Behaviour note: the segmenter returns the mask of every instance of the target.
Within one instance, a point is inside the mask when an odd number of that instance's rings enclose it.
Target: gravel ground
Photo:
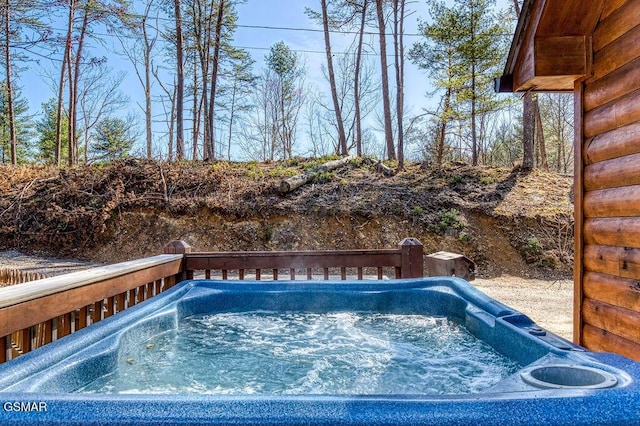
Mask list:
[[[485,279],[477,279],[471,282],[476,288],[502,303],[524,313],[541,326],[569,340],[572,340],[573,285],[571,280],[561,280],[551,281],[528,279],[510,276],[502,276],[497,278]],[[48,258],[25,255],[15,251],[0,252],[0,269],[5,268],[20,269],[26,271],[39,272],[52,276],[89,268],[100,264],[77,260]]]
[[[70,259],[62,259],[47,257],[41,257],[26,255],[16,251],[0,251],[0,269],[19,269],[26,272],[37,272],[45,274],[48,276],[54,276],[81,270],[100,265],[99,263],[95,263]]]
[[[498,301],[525,314],[542,327],[568,340],[572,340],[573,330],[573,282],[569,280],[561,280],[551,281],[521,278],[510,276],[502,276],[497,278],[485,279],[477,279],[471,282],[478,289]]]

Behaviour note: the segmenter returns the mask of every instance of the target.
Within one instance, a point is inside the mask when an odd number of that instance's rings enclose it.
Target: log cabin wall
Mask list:
[[[575,84],[576,106],[576,230],[576,295],[574,340],[591,350],[615,352],[640,361],[640,18],[640,0],[611,0],[604,3],[599,20],[592,37],[593,59],[591,77]]]

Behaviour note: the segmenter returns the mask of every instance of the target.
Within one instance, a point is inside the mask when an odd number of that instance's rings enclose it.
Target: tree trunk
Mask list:
[[[231,162],[231,147],[233,127],[235,114],[236,97],[237,89],[237,78],[234,78],[234,82],[232,90],[232,96],[231,98],[230,113],[228,130],[227,153],[227,160]]]
[[[535,120],[537,124],[537,134],[536,139],[537,139],[540,156],[540,167],[545,171],[549,171],[549,170],[544,133],[538,100],[537,101],[537,96],[534,100],[535,116]]]
[[[478,163],[478,150],[477,143],[476,104],[476,96],[475,92],[476,88],[476,82],[475,65],[472,65],[472,88],[471,111],[471,128],[472,150],[472,165],[477,167]]]
[[[535,107],[533,104],[533,95],[528,91],[523,97],[523,156],[522,167],[525,169],[532,169],[534,165],[534,145],[535,123]],[[518,20],[521,10],[518,0],[513,0],[514,9],[516,16]]]
[[[199,88],[198,83],[199,79],[198,68],[198,59],[196,55],[193,55],[193,59],[192,102],[192,133],[191,137],[192,141],[192,154],[191,159],[195,161],[198,159],[198,144],[199,128],[200,124],[199,119],[199,104],[198,106],[199,98]]]
[[[391,111],[390,103],[389,84],[388,70],[386,54],[386,39],[385,30],[386,30],[383,11],[383,0],[376,0],[377,17],[378,21],[380,50],[381,70],[382,90],[384,117],[385,139],[388,160],[396,160],[395,148],[393,138]]]
[[[67,27],[67,33],[65,41],[65,48],[62,61],[60,79],[58,90],[57,108],[56,115],[56,144],[55,161],[57,166],[60,167],[61,163],[62,147],[62,137],[63,99],[65,80],[65,74],[69,65],[72,40],[73,20],[75,13],[75,0],[70,0]]]
[[[286,121],[285,104],[284,100],[285,96],[285,88],[283,78],[280,74],[279,76],[280,91],[280,102],[281,124],[281,131],[280,136],[283,152],[283,159],[286,160],[288,151],[287,146],[288,146],[287,141],[286,132],[287,134]]]
[[[284,194],[292,191],[312,181],[314,177],[321,173],[331,171],[349,164],[349,162],[355,158],[355,156],[349,156],[337,160],[333,160],[325,163],[320,166],[302,174],[301,174],[282,180],[279,187],[279,192]]]
[[[327,68],[333,103],[336,120],[336,124],[338,129],[338,138],[340,155],[347,155],[348,151],[346,138],[340,105],[338,99],[337,90],[332,58],[327,7],[327,0],[321,0],[322,17],[324,34],[325,47],[327,63]]]
[[[14,108],[11,61],[11,30],[10,21],[11,17],[10,12],[10,0],[6,0],[5,5],[5,56],[6,78],[6,83],[7,99],[9,119],[9,137],[11,156],[11,164],[17,165],[17,149],[16,132]]]
[[[381,162],[383,161],[378,161],[376,165],[376,170],[384,174],[384,175],[389,177],[394,175],[394,171],[393,169],[388,167]]]
[[[177,88],[175,84],[173,90],[173,94],[171,97],[170,123],[169,127],[168,144],[168,154],[170,162],[174,160],[174,151],[175,127],[177,125],[176,112]]]
[[[68,135],[69,139],[68,143],[69,147],[69,166],[78,164],[78,157],[77,122],[78,88],[81,71],[81,65],[84,43],[88,27],[89,17],[89,5],[87,4],[84,9],[84,14],[78,42],[78,46],[75,58],[73,73],[69,69],[69,76],[73,75],[73,79],[70,78],[69,91],[69,128]]]
[[[363,0],[362,9],[362,13],[359,32],[358,46],[357,46],[354,82],[354,99],[355,113],[356,137],[356,149],[358,157],[363,155],[362,148],[362,125],[360,99],[360,85],[361,65],[363,45],[365,24],[366,24],[366,15],[368,3],[368,0]]]
[[[200,63],[200,72],[202,76],[202,93],[198,107],[197,118],[197,122],[194,120],[194,133],[193,137],[194,141],[194,155],[193,159],[197,159],[197,138],[199,135],[200,121],[204,120],[204,127],[202,135],[202,159],[209,158],[209,136],[211,132],[209,117],[209,80],[210,50],[211,34],[209,22],[212,18],[207,5],[203,16],[201,0],[192,3],[197,7],[197,12],[194,7],[192,11],[193,21],[193,34]],[[197,72],[194,57],[194,74]],[[194,87],[194,99],[196,96],[196,87]],[[194,86],[196,85],[196,77],[194,76]]]
[[[75,158],[73,154],[73,136],[75,132],[73,125],[72,118],[75,113],[73,100],[75,97],[75,93],[73,85],[74,80],[73,73],[73,66],[72,55],[73,57],[72,45],[68,52],[67,65],[69,97],[67,101],[68,102],[67,111],[68,116],[67,123],[67,162],[70,167],[75,163]]]
[[[437,153],[436,164],[441,167],[443,160],[444,150],[446,135],[446,130],[448,122],[449,112],[451,102],[452,90],[450,86],[446,90],[444,101],[443,113],[442,117],[440,121],[439,138],[437,148]]]
[[[152,43],[149,42],[146,25],[146,21],[148,13],[148,8],[142,22],[142,27],[145,50],[144,54],[145,74],[145,85],[144,89],[145,93],[145,119],[146,141],[147,158],[153,158],[152,133],[152,111],[151,88],[151,55]]]
[[[225,0],[219,0],[214,39],[214,47],[211,82],[211,87],[209,101],[209,118],[208,116],[210,132],[208,148],[209,158],[214,161],[216,157],[215,148],[214,113],[215,109],[215,103],[220,54],[220,50],[225,3]]]
[[[477,83],[476,62],[477,60],[475,48],[476,28],[476,24],[474,19],[475,13],[472,1],[471,6],[471,44],[473,46],[473,55],[471,63],[471,128],[472,150],[472,166],[478,166],[478,161],[477,122],[476,124],[477,96]]]
[[[184,157],[184,121],[183,117],[184,113],[184,74],[183,51],[183,37],[182,28],[181,5],[180,0],[174,0],[174,5],[176,33],[177,86],[175,99],[176,125],[176,160],[181,161]]]
[[[534,168],[534,143],[535,121],[535,107],[533,101],[531,92],[526,92],[523,98],[523,157],[522,168],[529,170]]]
[[[396,108],[398,148],[398,170],[404,170],[404,134],[403,121],[404,99],[404,53],[403,36],[404,28],[405,0],[394,0],[394,50],[396,77]]]

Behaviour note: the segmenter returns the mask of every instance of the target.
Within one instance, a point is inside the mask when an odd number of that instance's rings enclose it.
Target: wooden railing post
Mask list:
[[[193,271],[186,270],[186,260],[184,254],[192,252],[192,248],[189,244],[184,241],[180,240],[175,240],[170,242],[165,246],[163,250],[164,254],[183,254],[182,271],[175,278],[176,283],[170,283],[169,286],[175,285],[179,282],[184,280],[193,279]]]
[[[400,242],[399,247],[401,254],[401,278],[416,278],[423,277],[423,266],[424,262],[423,257],[423,245],[417,238],[405,238]]]

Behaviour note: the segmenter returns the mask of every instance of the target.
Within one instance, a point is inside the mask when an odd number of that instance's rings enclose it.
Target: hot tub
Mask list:
[[[429,278],[378,282],[240,282],[201,280],[187,281],[158,296],[117,315],[0,366],[0,424],[302,424],[640,424],[640,364],[616,355],[590,352],[540,328],[526,316],[487,297],[463,280],[452,278]]]

